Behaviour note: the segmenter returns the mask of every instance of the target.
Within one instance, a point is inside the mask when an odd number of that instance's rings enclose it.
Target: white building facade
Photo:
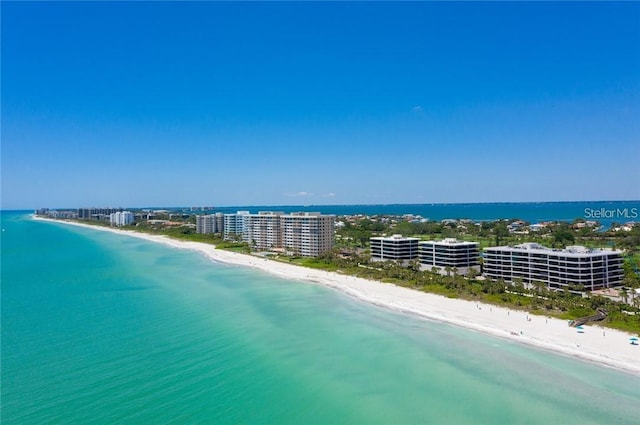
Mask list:
[[[592,291],[598,289],[621,286],[623,277],[623,259],[621,251],[594,249],[590,249],[580,246],[571,246],[562,250],[548,248],[535,243],[527,243],[519,245],[485,248],[483,252],[484,261],[483,274],[487,277],[493,279],[501,279],[512,284],[515,279],[522,280],[523,284],[530,287],[537,282],[543,282],[550,290],[576,289]]]
[[[407,237],[398,234],[387,237],[370,237],[371,260],[376,261],[386,261],[390,260],[397,261],[407,261],[419,258],[418,257],[418,248],[419,238]]]
[[[249,211],[238,211],[237,213],[225,214],[223,216],[223,232],[225,240],[230,240],[234,239],[247,240],[244,238],[245,230],[245,218],[249,215]]]
[[[476,242],[470,242],[460,241],[450,238],[439,241],[423,241],[419,242],[419,258],[421,269],[431,271],[435,266],[439,273],[444,274],[455,271],[458,274],[467,275],[471,269],[480,272],[480,257],[479,244]]]
[[[132,212],[128,211],[118,211],[120,212],[111,213],[109,217],[111,226],[118,226],[118,227],[127,225],[132,224],[135,220],[135,216]]]

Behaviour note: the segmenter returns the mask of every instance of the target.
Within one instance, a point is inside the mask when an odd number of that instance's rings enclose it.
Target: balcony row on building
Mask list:
[[[580,246],[570,246],[562,250],[548,248],[535,243],[526,243],[514,246],[505,246],[485,248],[483,252],[484,262],[484,275],[489,278],[504,280],[508,282],[520,281],[528,287],[540,282],[544,283],[549,289],[556,290],[578,288],[590,291],[621,286],[624,274],[622,252],[613,250],[591,249]]]
[[[224,230],[224,214],[220,213],[214,213],[216,214],[204,215],[196,215],[196,233],[205,234],[215,234],[217,233],[222,234]]]
[[[335,216],[311,212],[305,212],[285,214],[284,212],[270,211],[263,211],[253,214],[247,211],[240,211],[232,214],[216,214],[196,217],[196,233],[215,233],[222,234],[226,240],[241,240],[249,243],[256,250],[280,250],[296,255],[308,257],[314,257],[331,250],[334,243],[334,236]]]
[[[564,249],[551,249],[534,243],[486,248],[480,254],[479,243],[445,239],[441,241],[421,241],[417,238],[404,237],[399,234],[388,237],[371,237],[371,257],[373,261],[382,261],[391,260],[403,262],[417,260],[422,270],[436,270],[443,274],[454,270],[459,274],[467,275],[471,269],[481,272],[486,278],[503,280],[508,283],[522,282],[526,287],[532,287],[539,282],[551,290],[578,289],[590,291],[621,286],[623,277],[623,259],[621,251],[598,249],[591,249],[580,246],[571,246]],[[482,271],[480,264],[481,254],[483,259]]]
[[[400,235],[395,235],[388,237],[374,237],[370,238],[371,257],[373,261],[384,261],[389,260],[402,261],[419,260],[421,269],[430,271],[434,270],[443,274],[455,269],[456,273],[466,275],[473,269],[480,273],[480,261],[479,244],[475,242],[464,242],[449,238],[439,241],[422,241],[418,238],[404,237]]]

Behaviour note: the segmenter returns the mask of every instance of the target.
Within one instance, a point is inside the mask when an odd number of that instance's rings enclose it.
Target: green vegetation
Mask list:
[[[458,298],[492,304],[514,309],[526,310],[532,313],[567,320],[571,320],[595,314],[600,309],[605,310],[609,315],[602,325],[613,328],[640,334],[640,316],[639,299],[634,300],[633,305],[613,301],[605,297],[588,294],[584,297],[569,291],[556,292],[550,291],[543,285],[528,290],[521,284],[510,285],[502,281],[468,279],[451,271],[448,276],[428,271],[420,271],[415,263],[404,266],[395,262],[370,263],[367,258],[354,255],[347,257],[340,256],[339,252],[335,251],[313,259],[305,258],[279,257],[278,260],[294,263],[302,266],[331,271],[337,271],[346,274],[393,284],[421,291],[438,294],[452,298]],[[637,276],[634,284],[638,285]]]
[[[336,272],[384,282],[453,298],[458,298],[529,311],[530,313],[570,320],[594,314],[600,309],[609,313],[602,325],[640,335],[640,298],[634,296],[634,289],[640,287],[640,226],[635,226],[631,232],[597,232],[592,227],[577,225],[585,220],[578,219],[573,224],[561,223],[551,224],[538,231],[526,233],[509,231],[509,227],[517,219],[475,223],[469,221],[433,222],[413,222],[392,217],[380,216],[372,218],[345,218],[336,232],[336,246],[333,251],[316,258],[275,255],[272,259],[306,267]],[[573,291],[553,292],[541,284],[527,290],[521,282],[510,284],[500,281],[458,275],[455,270],[449,270],[445,276],[432,271],[421,271],[416,260],[406,265],[393,262],[370,262],[368,251],[370,237],[391,234],[420,237],[425,240],[452,237],[479,242],[482,247],[529,242],[536,242],[546,246],[559,247],[576,244],[592,247],[608,247],[625,249],[628,253],[624,266],[625,276],[624,281],[625,289],[621,292],[624,302],[615,302],[608,298],[587,293],[582,296],[578,294],[583,288],[573,287]],[[217,248],[246,253],[251,253],[249,243],[237,241],[225,241],[218,235],[196,234],[193,226],[194,218],[173,219],[170,225],[164,224],[150,225],[145,222],[122,228],[126,230],[162,235],[181,240],[215,244]],[[91,220],[88,224],[105,225]]]
[[[493,304],[515,309],[521,309],[536,314],[570,320],[595,314],[599,308],[607,311],[608,317],[602,325],[617,329],[640,334],[640,316],[639,299],[632,299],[633,289],[640,287],[640,226],[636,226],[629,232],[599,232],[579,219],[572,223],[553,223],[535,232],[521,233],[509,231],[509,225],[519,220],[515,219],[476,223],[464,220],[447,222],[413,222],[380,216],[377,220],[365,219],[345,221],[345,226],[337,230],[336,251],[314,260],[313,267],[320,268],[324,265],[326,270],[339,270],[343,273],[394,284],[441,295]],[[411,264],[407,267],[397,263],[370,263],[367,254],[369,237],[392,234],[438,240],[449,237],[479,242],[481,247],[536,242],[546,246],[560,248],[575,244],[591,247],[609,247],[626,249],[624,286],[631,290],[621,292],[628,302],[616,302],[608,298],[587,293],[583,296],[569,291],[559,292],[549,291],[543,284],[528,290],[520,282],[510,285],[500,281],[476,280],[474,275],[467,278],[450,271],[448,275],[443,276],[431,271],[420,271],[416,264]],[[299,264],[309,266],[309,261],[292,260]],[[575,293],[584,288],[574,287]]]

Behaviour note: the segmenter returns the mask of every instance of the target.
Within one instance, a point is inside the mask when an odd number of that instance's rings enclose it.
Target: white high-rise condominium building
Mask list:
[[[419,238],[407,237],[397,234],[396,234],[389,237],[370,237],[371,260],[376,261],[384,261],[388,260],[403,261],[412,260],[418,258],[418,246]]]
[[[224,229],[225,239],[240,239],[249,243],[253,249],[264,250],[283,250],[291,254],[309,257],[317,256],[332,249],[334,241],[334,231],[335,215],[324,215],[314,212],[303,212],[287,214],[283,212],[263,211],[253,215],[246,211],[239,211],[237,214],[224,214]]]
[[[262,250],[268,250],[282,247],[282,238],[280,217],[285,213],[282,212],[262,211],[257,214],[249,214],[244,217],[244,223],[243,240],[248,241],[252,248]]]
[[[122,212],[117,212],[109,214],[110,222],[111,226],[123,226],[128,225],[134,223],[135,217],[133,213],[129,211],[120,211]]]
[[[483,272],[486,277],[493,279],[501,279],[512,284],[517,279],[521,279],[525,285],[531,286],[540,281],[552,290],[573,289],[582,289],[590,291],[598,289],[621,286],[623,276],[623,260],[621,251],[590,249],[580,246],[571,246],[562,250],[548,248],[535,243],[526,243],[521,245],[484,248],[484,263]]]
[[[432,270],[435,266],[440,274],[444,274],[450,271],[454,271],[458,274],[466,275],[472,268],[480,273],[480,261],[479,244],[476,242],[457,241],[456,239],[448,238],[440,241],[423,241],[419,242],[419,259],[422,270]]]
[[[287,251],[297,255],[308,257],[315,257],[332,249],[334,241],[334,230],[335,216],[331,215],[322,215],[318,212],[300,212],[280,216],[282,236],[282,247]]]
[[[245,218],[249,215],[249,211],[238,211],[237,213],[227,214],[223,214],[223,231],[225,240],[235,239],[239,239],[246,240],[244,237],[245,229]]]

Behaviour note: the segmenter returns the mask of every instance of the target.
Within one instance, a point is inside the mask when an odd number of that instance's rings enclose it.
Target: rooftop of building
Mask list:
[[[476,246],[480,243],[469,241],[460,241],[454,238],[445,238],[445,239],[437,241],[432,240],[419,242],[422,244],[431,244],[445,246],[467,246],[472,245]]]
[[[251,213],[248,211],[244,211],[244,210],[242,211],[238,211],[235,213],[225,213],[224,216],[231,216],[244,215],[248,215]]]
[[[283,215],[286,217],[301,217],[316,218],[320,218],[331,217],[335,218],[335,215],[323,215],[322,213],[318,212],[293,212]]]
[[[256,213],[252,213],[249,211],[238,211],[235,213],[224,213],[225,216],[249,215],[254,216],[274,216],[297,217],[336,217],[332,214],[323,214],[320,212],[303,212],[305,211],[285,213],[284,211],[259,211]]]
[[[530,243],[524,243],[517,245],[485,248],[485,250],[516,251],[527,252],[531,252],[533,251],[545,254],[560,254],[572,256],[596,255],[603,254],[619,254],[622,252],[610,249],[592,248],[577,245],[569,246],[563,249],[552,248],[546,247],[537,243]]]
[[[393,241],[419,241],[419,238],[411,237],[406,237],[402,235],[398,234],[396,234],[389,236],[385,236],[371,237],[370,239],[376,240]]]

